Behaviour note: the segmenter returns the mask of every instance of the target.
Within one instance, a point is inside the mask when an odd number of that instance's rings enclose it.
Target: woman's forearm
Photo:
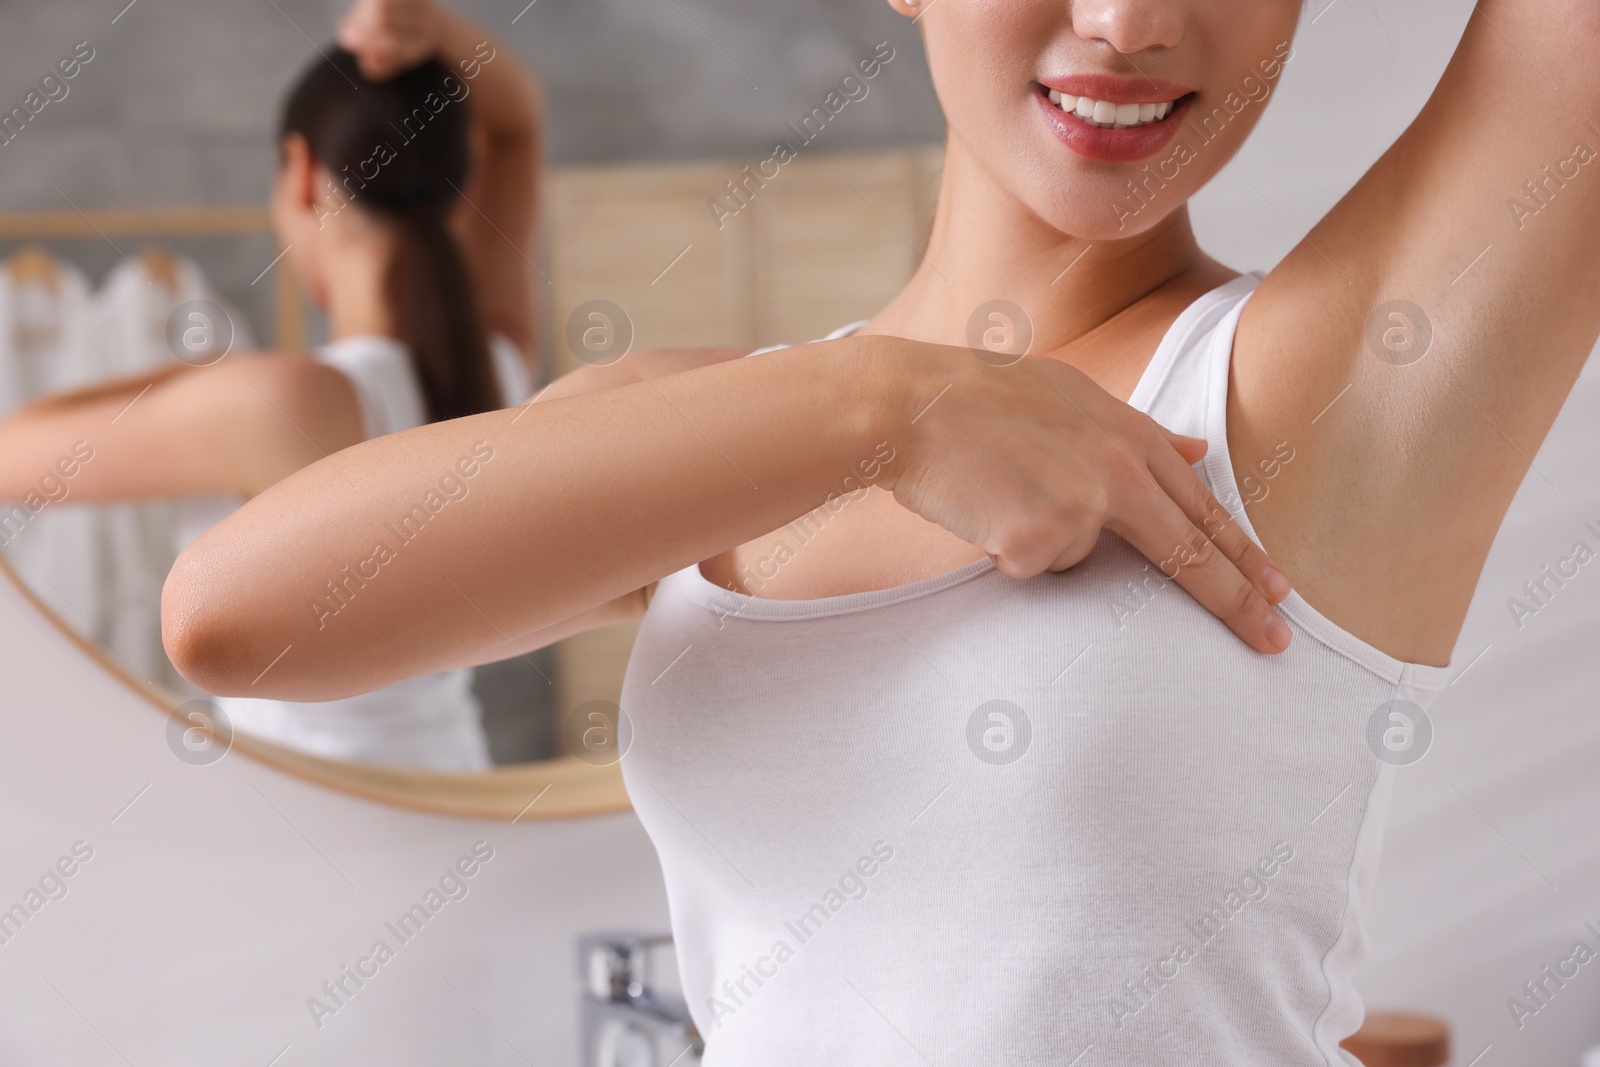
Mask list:
[[[806,346],[613,389],[435,424],[356,445],[296,473],[206,533],[179,558],[163,598],[163,635],[173,660],[187,677],[210,692],[311,700],[339,698],[468,660],[506,640],[559,622],[774,529],[837,496],[860,489],[883,466],[882,427],[899,420],[894,375],[879,371],[891,338],[861,338]]]
[[[538,299],[532,269],[543,158],[542,101],[538,83],[513,50],[454,12],[434,7],[439,24],[438,56],[468,85],[475,144],[475,173],[463,196],[467,201],[458,232],[475,280],[479,310],[490,328],[508,337],[518,347],[536,378]]]
[[[480,129],[490,150],[512,146],[537,145],[540,137],[540,89],[530,70],[516,58],[516,54],[478,25],[455,12],[440,8],[437,13],[441,23],[439,58],[459,73],[471,85],[474,126]]]

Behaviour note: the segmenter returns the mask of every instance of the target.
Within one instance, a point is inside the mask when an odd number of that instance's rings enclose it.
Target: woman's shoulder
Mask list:
[[[361,411],[354,388],[345,373],[304,353],[258,351],[233,354],[184,376],[181,387],[182,396],[173,398],[198,410],[205,409],[229,414],[236,432],[261,431],[251,435],[264,441],[280,436],[314,443],[322,452],[345,447],[362,439]]]
[[[260,350],[231,354],[214,363],[197,367],[202,373],[191,376],[196,392],[213,392],[220,400],[224,393],[256,392],[265,400],[300,407],[331,392],[338,393],[347,376],[336,367],[314,357],[312,353],[275,350]]]

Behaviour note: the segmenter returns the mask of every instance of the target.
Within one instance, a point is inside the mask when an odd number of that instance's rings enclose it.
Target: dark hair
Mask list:
[[[394,223],[399,245],[385,277],[386,304],[419,378],[431,422],[500,408],[503,404],[490,358],[486,333],[464,258],[447,225],[447,216],[466,181],[470,164],[469,121],[463,83],[441,62],[431,59],[391,79],[376,83],[363,76],[352,53],[331,46],[309,64],[287,99],[279,138],[295,132],[305,138],[312,158],[330,173],[342,198],[363,211]]]

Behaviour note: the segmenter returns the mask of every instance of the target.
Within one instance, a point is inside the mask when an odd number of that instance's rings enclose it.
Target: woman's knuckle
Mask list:
[[[1097,481],[1090,481],[1081,485],[1077,492],[1073,510],[1080,515],[1097,521],[1106,514],[1109,507],[1110,494],[1106,486]]]
[[[1214,542],[1200,529],[1191,527],[1183,545],[1190,565],[1197,567],[1205,567],[1215,560],[1217,552]]]
[[[1262,600],[1255,588],[1247,581],[1241,581],[1235,591],[1233,599],[1234,613],[1239,616],[1246,616],[1254,613],[1258,605]]]
[[[989,553],[1003,560],[1014,561],[1026,558],[1031,554],[1037,539],[1035,533],[1026,526],[1018,524],[1007,526],[998,531],[989,541],[985,547]]]
[[[1202,523],[1214,538],[1225,535],[1232,536],[1238,534],[1238,528],[1231,515],[1208,493],[1204,493],[1201,507]]]

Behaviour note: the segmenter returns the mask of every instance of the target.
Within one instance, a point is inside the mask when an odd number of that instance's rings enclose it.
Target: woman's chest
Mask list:
[[[702,574],[714,584],[747,595],[787,600],[812,599],[885,589],[926,580],[985,557],[980,549],[899,505],[891,493],[874,485],[908,458],[887,441],[862,469],[873,476],[841,478],[839,491],[821,505],[780,528],[702,563]],[[1098,386],[1124,402],[1133,393],[1167,323],[1158,317],[1147,316],[1115,329],[1107,328],[1050,354],[1086,372]]]
[[[1019,582],[990,570],[960,584],[901,600],[857,597],[831,614],[806,617],[818,607],[731,596],[716,609],[717,591],[701,584],[687,597],[687,574],[664,585],[638,637],[623,697],[633,729],[623,768],[651,833],[687,819],[759,884],[828,869],[840,847],[894,824],[907,844],[931,834],[925,859],[946,881],[989,869],[1040,869],[1041,886],[1088,855],[1104,856],[1107,893],[1126,872],[1099,835],[1110,834],[1125,851],[1146,842],[1135,862],[1143,869],[1212,870],[1219,854],[1243,864],[1296,828],[1301,842],[1329,831],[1334,818],[1313,819],[1353,783],[1358,796],[1380,766],[1367,745],[1368,720],[1395,688],[1308,640],[1282,659],[1255,654],[1120,541],[1108,535],[1078,568]],[[939,843],[953,838],[984,849],[950,867]],[[1341,814],[1359,822],[1361,804]]]
[[[983,552],[933,523],[928,522],[896,503],[891,493],[875,487],[864,487],[834,498],[775,531],[704,562],[701,573],[714,584],[746,595],[783,600],[813,599],[853,594],[914,583],[955,569],[985,557]]]

